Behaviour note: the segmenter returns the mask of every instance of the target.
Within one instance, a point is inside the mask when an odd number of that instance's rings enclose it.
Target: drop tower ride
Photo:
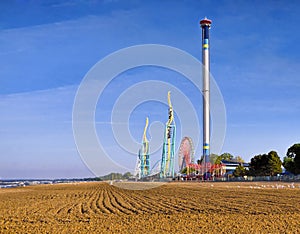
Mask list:
[[[210,67],[209,48],[210,40],[209,36],[209,32],[212,21],[206,18],[205,18],[200,21],[200,23],[202,30],[202,58],[203,68],[202,72],[203,80],[203,91],[202,89],[203,95],[203,147],[204,165],[204,169],[205,167],[204,173],[207,173],[209,169],[210,159]]]

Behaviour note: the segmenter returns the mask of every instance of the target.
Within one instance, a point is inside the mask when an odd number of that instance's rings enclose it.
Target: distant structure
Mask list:
[[[144,129],[142,141],[142,145],[140,149],[139,149],[136,166],[135,173],[136,177],[139,179],[141,179],[147,177],[150,173],[150,165],[149,146],[149,142],[147,138],[147,130],[149,122],[148,117],[146,119],[146,123]]]
[[[163,148],[161,164],[160,177],[161,178],[174,177],[174,164],[175,148],[176,128],[174,117],[173,108],[171,102],[171,95],[170,90],[168,93],[169,117],[165,127]]]
[[[209,46],[209,31],[212,21],[206,18],[205,18],[200,21],[200,23],[202,30],[202,57],[203,69],[202,73],[203,77],[203,129],[203,154],[204,158],[203,162],[205,170],[204,168],[204,173],[207,173],[209,169],[210,155],[210,69]]]
[[[246,163],[235,161],[222,160],[221,162],[222,168],[222,172],[223,174],[221,175],[232,175],[234,171],[239,165],[243,166],[246,170],[249,170],[250,164],[248,163]]]

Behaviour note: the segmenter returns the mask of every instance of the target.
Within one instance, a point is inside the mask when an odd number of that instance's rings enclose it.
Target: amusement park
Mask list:
[[[155,163],[153,167],[151,167],[149,145],[149,141],[147,138],[147,133],[149,122],[148,116],[146,119],[141,146],[138,152],[134,176],[138,180],[146,181],[158,179],[159,180],[175,179],[182,180],[212,180],[212,179],[224,176],[226,172],[226,165],[222,163],[213,164],[209,161],[206,161],[204,156],[197,160],[195,158],[195,151],[192,138],[187,136],[183,137],[179,146],[177,156],[176,153],[176,149],[175,145],[176,139],[176,126],[174,118],[173,107],[171,101],[171,93],[169,90],[168,95],[168,103],[169,107],[168,110],[169,116],[165,126],[161,160]],[[175,164],[175,160],[178,160],[178,169],[176,172]],[[207,147],[205,147],[205,151],[207,152]]]
[[[161,159],[151,168],[151,155],[149,155],[149,142],[147,138],[147,131],[149,123],[148,117],[147,116],[142,139],[141,147],[138,152],[134,175],[137,180],[145,180],[158,179],[163,180],[168,179],[195,180],[209,180],[223,176],[226,172],[226,166],[222,163],[215,164],[211,163],[210,156],[210,75],[209,52],[209,31],[211,24],[211,20],[204,18],[200,23],[202,30],[202,60],[203,68],[202,72],[203,88],[202,92],[203,100],[203,155],[197,159],[195,157],[195,151],[192,138],[188,136],[184,136],[181,141],[177,155],[175,146],[176,138],[176,127],[173,108],[171,100],[171,92],[169,91],[167,95],[168,101],[168,119],[165,125]],[[178,160],[178,171],[175,167],[175,160]]]

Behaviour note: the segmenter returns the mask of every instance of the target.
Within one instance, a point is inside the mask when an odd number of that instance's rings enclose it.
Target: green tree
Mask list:
[[[217,164],[216,161],[218,160],[219,156],[220,155],[214,154],[210,154],[210,163],[213,164]]]
[[[297,143],[290,147],[287,152],[286,157],[284,157],[283,165],[286,170],[294,174],[300,174],[300,143]]]
[[[232,161],[231,160],[235,157],[232,157],[234,156],[229,153],[224,153],[219,156],[223,159],[222,160]]]
[[[259,155],[254,156],[251,160],[250,165],[250,174],[256,176],[273,176],[282,172],[282,171],[281,167],[282,163],[279,156],[278,156],[277,152],[273,151],[271,151],[267,154]]]
[[[282,173],[282,162],[276,151],[271,151],[271,153],[270,151],[268,155],[269,157],[269,165],[268,170],[269,168],[269,174],[272,176]]]
[[[261,176],[265,170],[266,160],[265,161],[266,155],[257,155],[252,158],[251,158],[249,171],[251,175]]]
[[[232,159],[232,160],[239,163],[245,163],[244,159],[240,156],[237,156]]]
[[[106,180],[112,180],[123,179],[123,177],[121,173],[111,173],[109,174],[98,178],[100,178],[100,179],[105,181]]]
[[[238,166],[237,166],[233,173],[234,176],[237,177],[241,177],[246,175],[247,173],[247,171],[245,167],[241,165],[240,165]]]
[[[233,157],[234,159],[233,155],[232,155],[229,153],[224,153],[220,155],[221,156],[215,155],[213,156],[217,156],[214,160],[213,164],[221,164],[221,161],[224,160],[228,161],[232,161]]]
[[[123,179],[128,179],[133,175],[129,172],[127,172],[123,174]]]
[[[221,164],[221,161],[224,160],[229,161],[233,161],[237,162],[244,163],[244,160],[239,156],[235,157],[229,153],[224,153],[220,155],[215,154],[211,153],[213,154],[210,154],[210,163],[213,164]],[[204,156],[202,156],[200,160],[197,160],[197,163],[200,164],[203,162]]]
[[[286,170],[287,171],[291,173],[296,174],[295,169],[296,169],[295,166],[294,159],[289,157],[285,157],[284,156],[283,165]]]

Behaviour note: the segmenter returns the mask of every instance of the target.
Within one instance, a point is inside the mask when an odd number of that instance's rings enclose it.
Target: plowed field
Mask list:
[[[104,183],[81,183],[79,184],[42,185],[21,188],[7,189],[0,189],[0,233],[133,233],[276,233],[300,233],[300,185],[267,183],[170,183],[148,190],[127,190]]]

